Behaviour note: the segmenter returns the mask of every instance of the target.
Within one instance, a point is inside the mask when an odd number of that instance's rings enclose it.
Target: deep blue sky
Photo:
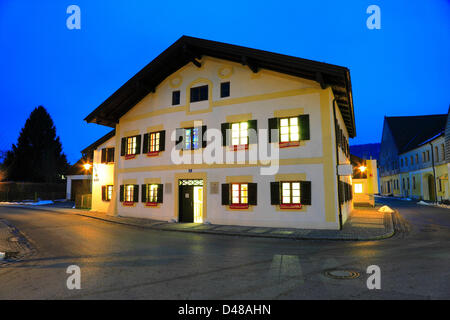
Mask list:
[[[356,118],[357,136],[351,144],[379,142],[384,116],[446,113],[450,103],[450,0],[410,1],[288,1],[133,1],[61,1],[38,1],[0,0],[0,109],[1,113],[0,150],[6,150],[16,141],[20,130],[32,109],[39,105],[45,106],[53,118],[65,152],[70,162],[75,162],[80,156],[79,151],[111,129],[83,122],[84,117],[108,97],[126,81],[183,34],[276,52],[349,67],[351,74]],[[81,9],[81,30],[67,30],[66,25],[66,7],[76,3]],[[381,30],[369,30],[366,26],[366,9],[371,3],[381,7]]]

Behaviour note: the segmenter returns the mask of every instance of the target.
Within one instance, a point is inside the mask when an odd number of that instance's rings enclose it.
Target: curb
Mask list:
[[[381,235],[369,237],[336,237],[292,236],[280,235],[264,233],[246,233],[229,231],[203,230],[196,230],[195,228],[189,229],[179,229],[165,228],[164,226],[172,223],[161,221],[160,223],[156,222],[151,225],[141,225],[123,221],[119,221],[102,217],[98,217],[82,212],[74,211],[80,209],[63,208],[59,208],[40,206],[39,207],[17,206],[1,205],[5,207],[24,208],[43,211],[49,211],[67,214],[71,214],[90,218],[112,223],[146,229],[165,231],[205,234],[221,235],[256,238],[280,239],[293,240],[315,240],[338,241],[373,241],[387,239],[395,235],[395,231],[393,219],[393,213],[385,213],[384,220],[388,214],[389,231]],[[217,224],[217,228],[223,226]],[[295,230],[304,230],[302,229],[292,229]]]

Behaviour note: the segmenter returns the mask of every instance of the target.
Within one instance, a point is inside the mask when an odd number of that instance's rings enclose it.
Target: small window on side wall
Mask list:
[[[110,201],[112,198],[113,189],[113,185],[104,185],[106,186],[102,186],[102,200],[105,201]]]
[[[220,97],[222,98],[231,96],[230,95],[230,82],[223,82],[222,84],[221,82],[220,93]]]
[[[179,105],[180,103],[180,92],[178,89],[177,91],[173,91],[172,94],[172,105]]]

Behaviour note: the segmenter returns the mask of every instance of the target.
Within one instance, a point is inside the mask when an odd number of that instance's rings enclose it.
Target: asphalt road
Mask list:
[[[409,223],[409,229],[402,224],[403,231],[386,240],[365,242],[339,241],[301,241],[237,237],[149,230],[126,226],[74,215],[20,208],[0,207],[0,217],[18,228],[27,238],[35,249],[34,253],[23,261],[0,267],[0,299],[444,299],[450,299],[450,210],[419,206],[408,201],[392,200],[382,200],[398,210]],[[69,265],[78,265],[81,269],[81,290],[69,290],[66,285],[67,275],[66,270]],[[369,276],[366,271],[369,265],[378,265],[381,271],[381,290],[368,290],[366,283]],[[358,271],[362,275],[355,279],[332,279],[324,275],[324,271],[332,268]]]

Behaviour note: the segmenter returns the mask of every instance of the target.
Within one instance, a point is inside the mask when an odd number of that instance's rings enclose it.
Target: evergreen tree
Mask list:
[[[50,116],[44,107],[40,106],[32,111],[20,133],[17,143],[12,145],[12,150],[8,151],[4,163],[7,173],[7,179],[17,181],[42,182],[58,182],[68,166],[66,156],[62,151],[62,146],[59,137],[56,136],[56,129]]]

